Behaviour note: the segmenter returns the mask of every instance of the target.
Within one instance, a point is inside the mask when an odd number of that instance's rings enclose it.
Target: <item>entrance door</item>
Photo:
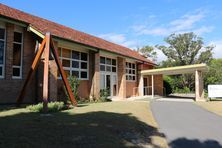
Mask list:
[[[101,89],[106,89],[108,91],[109,97],[112,97],[117,95],[117,75],[115,74],[102,73],[100,77],[100,89],[103,90]]]
[[[106,88],[108,92],[108,96],[111,96],[112,92],[111,94],[111,76],[107,74],[106,77]]]

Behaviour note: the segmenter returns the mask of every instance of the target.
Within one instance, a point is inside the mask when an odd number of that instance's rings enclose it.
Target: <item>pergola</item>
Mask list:
[[[174,67],[160,68],[159,69],[143,70],[141,72],[141,76],[139,84],[139,95],[142,96],[143,96],[144,93],[143,79],[144,76],[151,76],[152,92],[152,98],[154,98],[154,76],[157,75],[169,75],[186,74],[191,73],[195,74],[195,101],[203,101],[204,99],[203,79],[203,75],[202,73],[207,71],[208,69],[206,64],[197,64],[193,65],[179,66]]]

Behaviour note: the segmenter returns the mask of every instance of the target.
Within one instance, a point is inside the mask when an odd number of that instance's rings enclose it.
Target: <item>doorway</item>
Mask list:
[[[117,96],[117,75],[112,73],[108,73],[104,72],[105,73],[101,73],[100,78],[100,90],[106,89],[108,92],[109,97],[111,98]]]

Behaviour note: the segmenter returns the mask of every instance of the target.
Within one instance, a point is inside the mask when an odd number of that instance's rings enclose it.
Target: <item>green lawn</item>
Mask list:
[[[127,102],[113,102],[89,104],[83,105],[74,109],[52,114],[48,116],[30,112],[24,108],[20,109],[13,109],[2,107],[0,109],[0,147],[19,147],[23,148],[30,147],[88,147],[142,147],[149,146],[166,147],[167,145],[163,134],[158,132],[157,125],[149,108],[149,102]]]

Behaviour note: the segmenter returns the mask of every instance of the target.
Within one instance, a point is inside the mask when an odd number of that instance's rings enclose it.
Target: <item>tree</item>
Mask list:
[[[215,47],[211,46],[204,46],[204,43],[202,38],[198,36],[191,32],[190,33],[178,34],[172,34],[166,38],[165,37],[165,42],[166,42],[170,45],[168,46],[164,46],[156,45],[156,47],[160,50],[167,56],[169,63],[170,63],[174,66],[176,65],[178,66],[194,64],[203,63],[209,63],[212,58],[212,49]]]
[[[149,58],[151,58],[155,63],[157,60],[157,52],[156,52],[154,47],[152,46],[145,46],[141,48],[139,48],[136,50],[144,56],[144,57]]]
[[[210,84],[222,84],[222,59],[213,59],[209,64],[209,70],[204,76],[204,87],[207,91],[207,86]]]
[[[168,60],[162,62],[161,67],[178,66],[188,65],[193,64],[205,63],[209,63],[212,59],[212,51],[214,47],[215,46],[204,46],[204,43],[202,38],[198,36],[191,32],[190,33],[178,34],[172,34],[166,38],[165,37],[165,42],[169,44],[169,46],[164,46],[156,45],[156,48],[160,50],[167,56]],[[176,86],[180,86],[181,89],[183,89],[187,86],[190,90],[194,90],[194,76],[190,74],[185,74],[187,75],[178,76],[174,76],[175,84]]]

